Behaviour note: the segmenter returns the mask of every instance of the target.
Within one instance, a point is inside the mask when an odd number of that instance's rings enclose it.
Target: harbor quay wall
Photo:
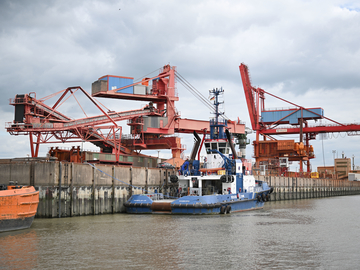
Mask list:
[[[267,182],[269,186],[273,187],[273,192],[270,196],[270,200],[276,201],[283,200],[288,200],[305,199],[327,197],[335,196],[354,195],[360,195],[360,182],[356,181],[352,181],[333,179],[309,178],[286,177],[268,176],[257,176],[256,178],[263,181]]]
[[[48,162],[29,161],[25,162],[16,162],[0,163],[0,184],[9,184],[10,180],[20,185],[33,185],[39,192],[39,204],[36,217],[47,218],[121,213],[125,211],[124,204],[132,194],[142,194],[160,192],[176,197],[177,185],[167,181],[169,176],[178,172],[172,169],[167,169],[106,165],[97,164],[93,166],[87,164],[60,162],[54,161]],[[267,182],[274,190],[270,197],[273,201],[317,198],[333,196],[355,195],[360,194],[360,182],[342,180],[267,176],[257,176],[256,178]]]
[[[9,184],[9,180],[20,185],[33,185],[39,192],[39,203],[36,217],[47,218],[82,216],[87,215],[110,214],[125,212],[124,204],[132,194],[139,194],[160,192],[175,195],[178,186],[167,181],[167,177],[176,172],[172,169],[166,169],[122,166],[106,165],[97,164],[93,167],[87,164],[60,162],[25,162],[23,163],[0,163],[0,184]]]

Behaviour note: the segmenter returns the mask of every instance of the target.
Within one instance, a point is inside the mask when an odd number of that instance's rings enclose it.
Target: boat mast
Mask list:
[[[220,112],[219,107],[220,104],[225,103],[222,101],[221,103],[219,100],[219,95],[223,94],[225,92],[224,91],[221,86],[221,89],[215,88],[213,90],[209,90],[209,94],[212,95],[211,100],[214,100],[215,112],[211,113],[215,114],[215,118],[210,120],[210,138],[213,139],[226,139],[226,135],[225,134],[224,129],[227,125],[227,121],[225,119],[221,120],[219,120],[219,116],[224,115],[224,112]]]

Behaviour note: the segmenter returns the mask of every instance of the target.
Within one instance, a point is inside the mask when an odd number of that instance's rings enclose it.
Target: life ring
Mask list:
[[[226,206],[222,205],[224,206],[221,206],[220,210],[220,214],[225,214],[226,208]]]

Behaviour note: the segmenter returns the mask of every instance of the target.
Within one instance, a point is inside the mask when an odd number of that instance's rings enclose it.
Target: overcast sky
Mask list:
[[[222,86],[225,90],[225,114],[234,121],[238,117],[251,127],[239,71],[239,63],[248,64],[253,84],[267,91],[305,107],[322,107],[326,117],[345,123],[360,122],[360,75],[360,3],[356,1],[336,1],[330,0],[308,1],[286,0],[270,1],[135,1],[42,1],[11,1],[1,0],[0,5],[0,121],[3,127],[0,131],[0,138],[2,142],[0,158],[24,157],[30,154],[29,139],[25,136],[10,136],[5,129],[5,123],[14,120],[14,107],[9,104],[9,99],[18,94],[33,92],[40,98],[71,86],[81,86],[89,93],[92,82],[107,74],[139,78],[167,64],[177,67],[177,71],[207,97],[209,89]],[[348,158],[355,154],[355,165],[360,165],[360,137],[343,134],[331,134],[322,141],[320,135],[313,141],[316,157],[312,162],[313,167],[333,164],[333,149],[339,157],[343,151]],[[210,115],[208,110],[178,82],[177,87],[180,100],[176,105],[183,118],[208,120]],[[145,103],[137,102],[112,101],[100,99],[114,110],[119,111],[139,108]],[[59,110],[75,118],[76,101],[71,100]],[[268,108],[290,106],[267,97],[264,105]],[[190,153],[193,140],[191,136],[180,135],[187,146],[186,154]],[[50,145],[41,145],[40,156],[45,156]],[[91,115],[99,114],[96,108],[85,105]],[[170,150],[161,150],[162,157],[170,157]],[[297,136],[284,136],[283,138],[299,140]],[[248,146],[248,158],[254,150]],[[64,148],[72,145],[59,145]]]

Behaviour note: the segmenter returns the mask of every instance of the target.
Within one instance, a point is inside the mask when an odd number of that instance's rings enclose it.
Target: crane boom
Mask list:
[[[243,84],[244,91],[247,104],[250,118],[253,130],[259,130],[260,128],[260,123],[259,125],[260,117],[260,109],[262,110],[264,107],[264,92],[265,91],[260,88],[254,88],[251,84],[250,76],[249,74],[248,67],[244,64],[242,63],[239,67],[242,80]]]
[[[57,92],[61,97],[50,107],[43,102],[55,96],[54,94],[42,99],[36,99],[36,94],[17,95],[9,104],[15,106],[15,116],[13,122],[6,123],[6,129],[12,135],[29,135],[31,152],[32,157],[37,157],[40,143],[59,143],[88,141],[99,147],[103,153],[115,153],[118,161],[120,151],[128,155],[133,151],[145,149],[171,149],[175,158],[185,149],[179,137],[171,136],[177,133],[191,133],[195,131],[203,134],[208,133],[210,122],[190,119],[182,119],[175,106],[175,101],[179,100],[175,85],[175,79],[179,79],[194,88],[180,75],[176,71],[176,67],[166,65],[160,69],[159,74],[150,78],[144,78],[138,82],[133,83],[133,78],[109,75],[102,76],[92,84],[92,94],[90,95],[79,86],[73,87]],[[81,107],[86,117],[74,119],[59,112],[59,107],[72,95],[76,100],[75,93],[79,89],[103,114],[88,117]],[[150,102],[146,106],[140,109],[119,112],[104,110],[93,97],[145,101]],[[245,134],[245,128],[244,124],[226,119],[228,126],[232,133],[239,134]],[[116,123],[126,119],[132,133],[122,137],[122,128]],[[200,97],[207,106],[214,107],[210,102],[206,102],[204,97]]]
[[[251,84],[248,68],[245,64],[241,64],[239,67],[250,118],[252,124],[252,128],[256,131],[256,141],[254,141],[254,150],[256,161],[259,162],[275,158],[287,157],[291,160],[296,161],[300,161],[300,170],[302,173],[302,162],[307,161],[307,169],[310,173],[310,164],[309,159],[314,158],[313,149],[309,142],[310,139],[315,139],[317,134],[322,133],[345,132],[349,135],[360,135],[360,124],[342,124],[324,116],[322,108],[305,108],[282,98],[278,97],[259,88],[255,88]],[[269,95],[296,107],[295,109],[275,110],[265,110],[264,106],[265,94]],[[277,140],[273,139],[269,141],[264,140],[260,142],[259,135],[263,135],[266,138],[272,138],[271,135],[283,135],[286,134],[299,134],[299,143],[289,140]],[[308,126],[308,120],[324,119],[329,120],[333,124],[327,125]],[[283,124],[290,124],[290,127],[284,127]],[[305,139],[305,145],[302,143]]]

